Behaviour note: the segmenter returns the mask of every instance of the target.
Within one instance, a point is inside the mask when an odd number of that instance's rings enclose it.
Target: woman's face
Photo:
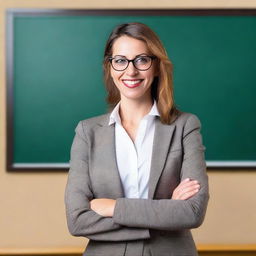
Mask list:
[[[131,61],[128,66],[125,70],[121,71],[116,71],[111,65],[111,76],[114,82],[120,93],[121,100],[125,98],[133,100],[151,100],[151,92],[150,88],[155,76],[156,72],[154,63],[154,59],[151,66],[148,70],[142,71],[135,68]],[[139,56],[151,56],[146,45],[144,42],[127,36],[122,36],[114,42],[112,51],[113,51],[112,57],[117,59],[122,62],[122,59],[127,58],[125,59],[131,60]],[[141,61],[139,58],[138,64],[143,63],[143,57]]]

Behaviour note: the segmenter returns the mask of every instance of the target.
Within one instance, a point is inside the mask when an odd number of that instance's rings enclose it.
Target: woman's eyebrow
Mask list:
[[[141,53],[137,55],[134,57],[136,58],[140,56],[148,55],[148,53]],[[115,57],[119,56],[117,57],[121,57],[128,58],[124,55],[120,55],[118,54],[113,56]]]
[[[118,57],[116,56],[121,57],[125,57],[126,59],[126,56],[122,55],[114,55],[114,57]]]
[[[137,55],[134,57],[145,56],[143,55],[148,55],[148,53],[142,53]]]

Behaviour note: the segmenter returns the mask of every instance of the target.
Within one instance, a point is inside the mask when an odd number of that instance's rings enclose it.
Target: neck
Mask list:
[[[138,124],[143,117],[147,114],[148,114],[151,108],[152,108],[153,102],[151,99],[145,100],[144,101],[140,99],[139,101],[126,99],[124,98],[125,99],[121,99],[119,112],[122,123],[131,124]]]

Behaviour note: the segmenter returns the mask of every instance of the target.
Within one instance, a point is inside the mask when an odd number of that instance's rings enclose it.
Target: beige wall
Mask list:
[[[4,8],[34,7],[41,8],[146,8],[189,8],[256,8],[256,1],[223,1],[217,0],[213,1],[207,0],[188,1],[180,0],[129,0],[89,1],[45,0],[0,0],[0,117],[0,248],[46,248],[69,247],[84,247],[87,239],[71,237],[67,230],[65,217],[63,197],[67,173],[7,173],[5,168],[6,146],[6,101],[4,36]],[[211,197],[206,219],[202,227],[193,232],[197,244],[256,244],[256,198],[255,194],[256,182],[256,170],[248,172],[242,170],[238,171],[222,171],[209,171]]]

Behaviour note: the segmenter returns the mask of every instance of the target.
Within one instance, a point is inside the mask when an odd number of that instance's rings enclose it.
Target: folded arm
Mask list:
[[[208,178],[206,172],[206,167],[204,157],[204,147],[202,144],[202,139],[200,133],[200,122],[195,115],[191,115],[188,119],[184,128],[183,144],[184,152],[184,157],[181,170],[181,180],[188,178],[197,180],[200,185],[200,190],[192,197],[186,200],[160,199],[161,200],[145,199],[136,199],[120,198],[116,201],[113,219],[115,223],[129,227],[133,227],[148,228],[166,230],[189,229],[199,227],[203,221],[205,214],[209,197],[208,190]]]

